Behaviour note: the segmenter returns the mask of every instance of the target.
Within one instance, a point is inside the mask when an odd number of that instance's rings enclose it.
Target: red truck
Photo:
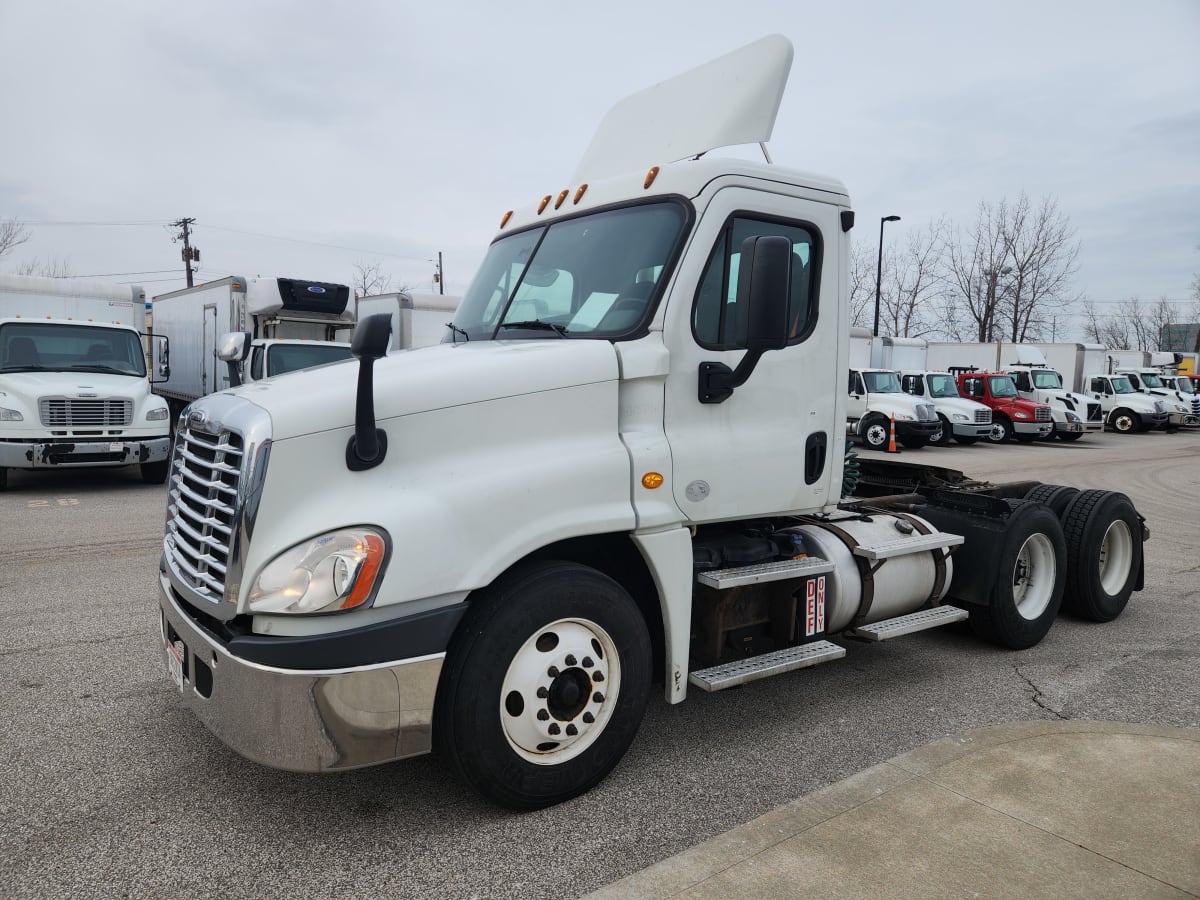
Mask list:
[[[1036,439],[1052,437],[1054,429],[1051,408],[1046,404],[1020,397],[1012,376],[1001,372],[982,372],[970,370],[957,372],[959,390],[963,396],[988,406],[992,411],[992,429],[987,439],[996,444],[1007,442],[1014,437],[1021,442],[1031,442]]]

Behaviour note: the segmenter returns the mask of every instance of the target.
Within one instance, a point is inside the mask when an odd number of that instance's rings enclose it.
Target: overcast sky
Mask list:
[[[776,31],[792,40],[797,54],[769,150],[776,164],[834,175],[846,183],[859,218],[855,238],[875,246],[880,215],[903,216],[886,233],[890,241],[942,214],[963,229],[973,224],[979,201],[1054,196],[1083,242],[1076,288],[1107,310],[1126,297],[1186,299],[1200,257],[1200,1],[1008,0],[1004,3],[765,0],[662,2],[356,2],[132,2],[128,0],[0,0],[0,217],[27,221],[34,238],[0,261],[3,272],[33,257],[65,261],[73,273],[143,284],[152,295],[183,286],[182,265],[169,222],[194,216],[201,277],[277,275],[350,283],[356,264],[380,263],[397,285],[428,291],[438,251],[442,251],[448,292],[463,292],[505,210],[565,188],[603,113],[624,96]]]

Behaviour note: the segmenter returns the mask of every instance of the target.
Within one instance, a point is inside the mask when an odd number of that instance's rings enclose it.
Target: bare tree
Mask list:
[[[923,229],[909,230],[903,248],[888,253],[887,278],[887,290],[881,301],[882,313],[892,335],[902,337],[923,337],[934,331],[939,322],[935,302],[942,292],[944,279],[942,261],[949,227],[944,218],[929,222]]]
[[[0,220],[0,258],[16,247],[28,241],[32,235],[26,226],[16,218],[12,218],[5,220]]]
[[[355,264],[355,274],[351,285],[356,296],[361,297],[374,295],[388,292],[391,285],[391,276],[384,273],[380,263],[366,263],[361,261]]]
[[[873,326],[873,310],[876,261],[873,248],[866,244],[856,241],[852,244],[850,256],[849,290],[850,312],[850,321],[852,326],[869,327]]]
[[[1002,200],[996,208],[981,200],[975,225],[962,238],[956,232],[948,244],[946,254],[946,282],[963,318],[973,324],[974,339],[983,342],[994,341],[997,328],[998,310],[997,284],[1005,266],[1007,249],[1004,238],[1004,223],[1008,215],[1007,203]]]
[[[1035,210],[1026,194],[1022,193],[1000,222],[1006,253],[1005,262],[1010,271],[1008,280],[997,298],[998,306],[1005,318],[1008,337],[1013,343],[1044,338],[1048,320],[1078,298],[1071,294],[1071,280],[1075,273],[1080,246],[1072,226],[1053,198],[1047,196]]]
[[[73,274],[69,260],[52,257],[43,263],[38,257],[21,261],[17,266],[16,273],[22,275],[32,275],[57,278],[71,277]]]

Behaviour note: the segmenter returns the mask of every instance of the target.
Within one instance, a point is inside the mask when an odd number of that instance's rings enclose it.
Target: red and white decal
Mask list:
[[[823,632],[825,628],[824,616],[825,612],[825,576],[821,575],[807,580],[806,591],[805,637],[810,637]]]

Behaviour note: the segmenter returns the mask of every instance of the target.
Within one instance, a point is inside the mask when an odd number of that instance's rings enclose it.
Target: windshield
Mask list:
[[[1152,373],[1144,373],[1140,376],[1144,386],[1148,388],[1163,388],[1164,385],[1159,375]]]
[[[267,375],[273,376],[311,367],[344,360],[351,358],[351,348],[350,344],[329,345],[313,344],[309,345],[299,344],[276,344],[269,347],[267,361]]]
[[[1035,370],[1031,372],[1032,381],[1035,388],[1040,389],[1060,389],[1062,385],[1061,379],[1058,373],[1053,370]]]
[[[926,377],[930,396],[936,398],[953,398],[961,396],[953,377],[948,374],[931,374]]]
[[[1176,389],[1183,393],[1191,394],[1196,393],[1192,380],[1189,378],[1181,376],[1175,379]]]
[[[1130,394],[1135,392],[1128,378],[1123,376],[1111,378],[1112,389],[1114,394]]]
[[[144,351],[139,335],[129,330],[94,326],[25,322],[9,322],[0,327],[0,371],[70,371],[101,372],[142,377],[146,374]]]
[[[893,372],[864,372],[863,375],[868,393],[901,393],[902,389],[898,375]]]
[[[990,376],[988,379],[990,391],[992,396],[998,398],[1014,398],[1018,396],[1014,381],[1010,376]]]
[[[681,204],[670,200],[589,214],[509,235],[493,242],[455,315],[452,332],[443,341],[524,338],[558,339],[568,337],[611,339],[633,333],[645,320],[661,278],[679,248],[687,212]]]

